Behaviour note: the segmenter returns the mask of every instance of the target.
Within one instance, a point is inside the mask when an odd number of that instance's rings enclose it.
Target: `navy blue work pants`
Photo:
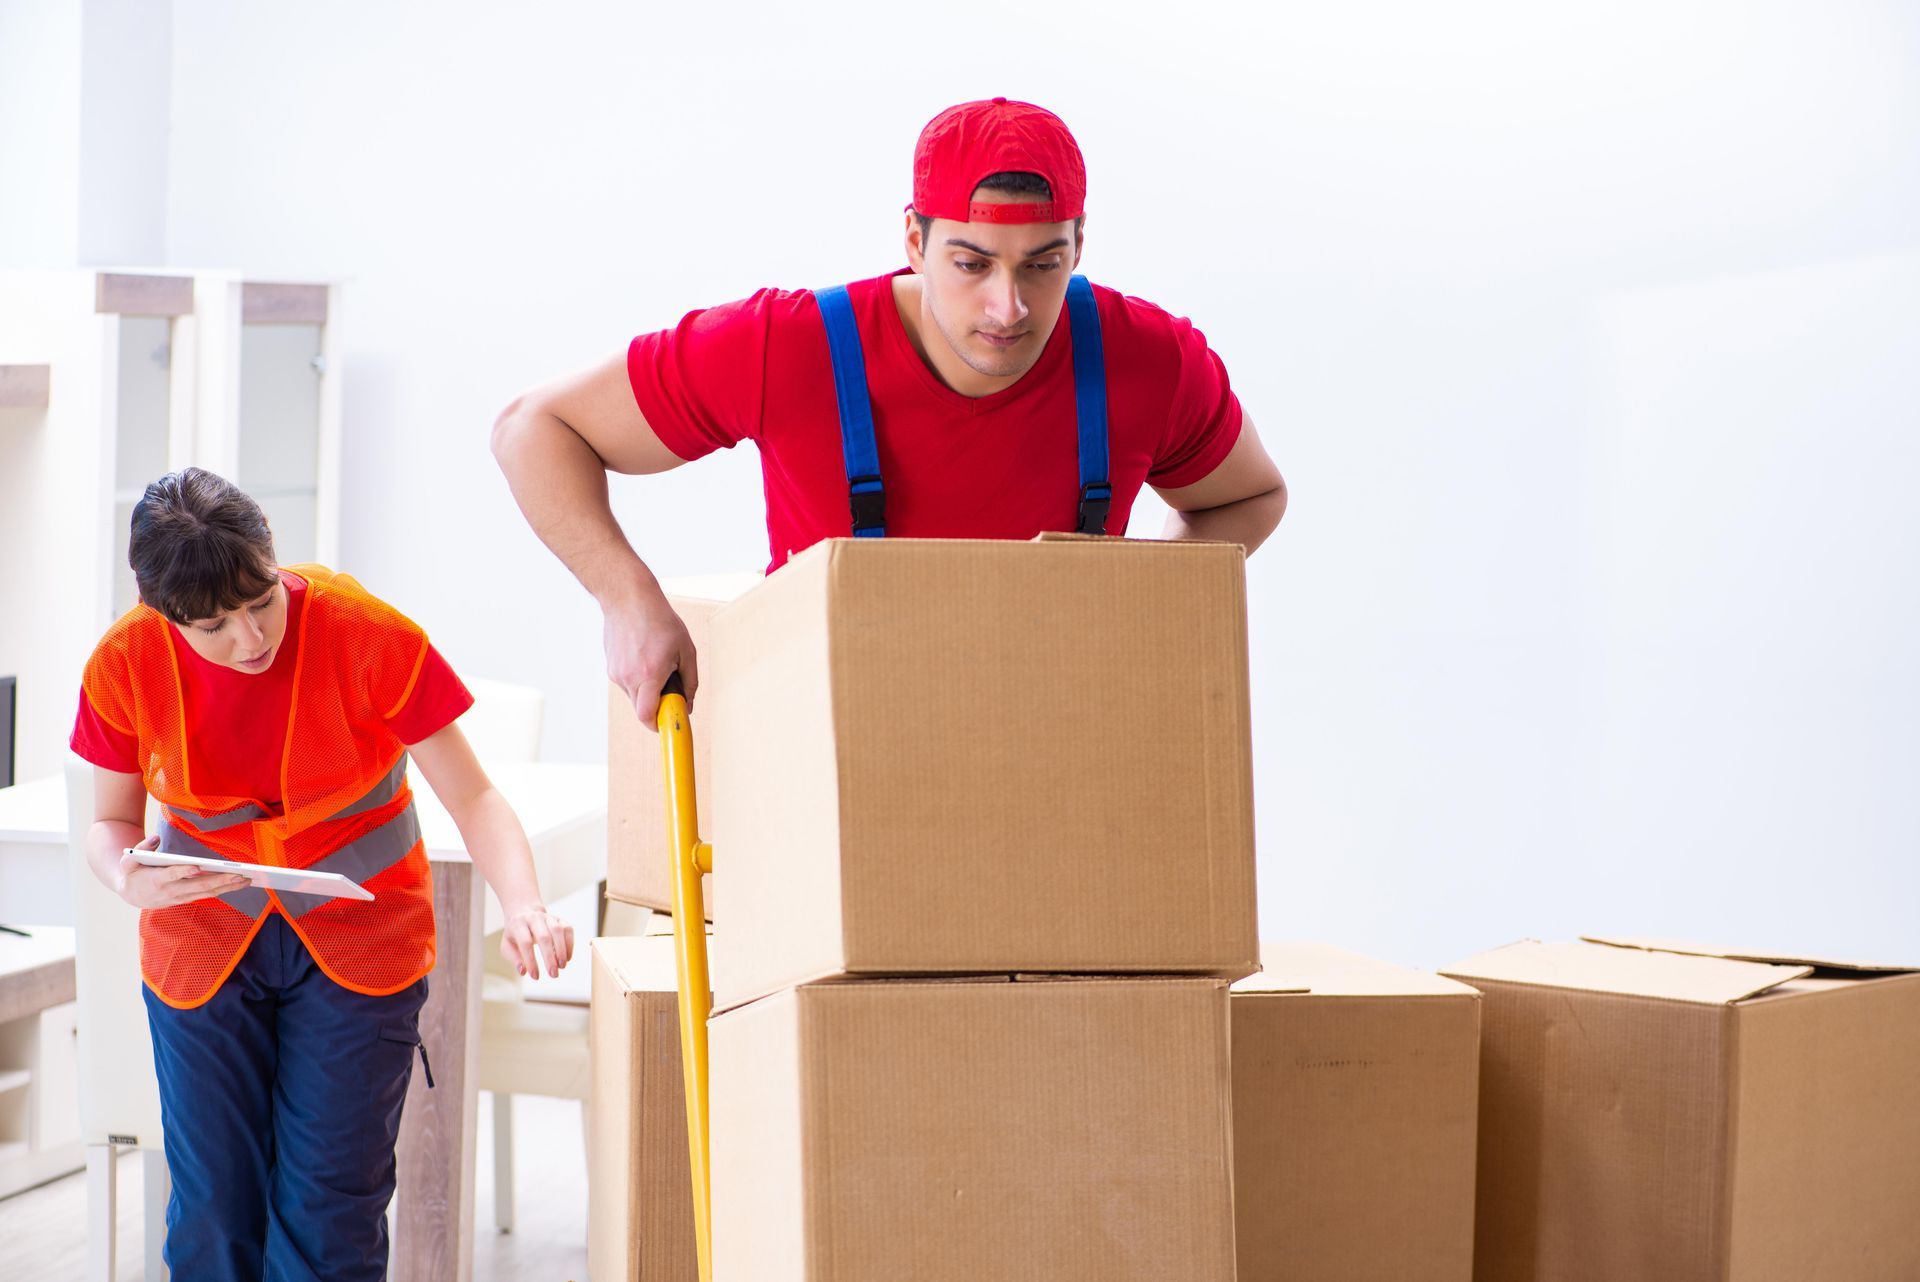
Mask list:
[[[166,1262],[173,1278],[202,1282],[376,1282],[387,1277],[388,1237],[385,1213],[395,1188],[395,1143],[418,1037],[418,1015],[426,995],[425,978],[390,996],[369,997],[342,988],[322,972],[282,916],[271,912],[233,973],[207,1003],[189,1010],[174,1009],[146,990],[172,1190],[167,1212]]]

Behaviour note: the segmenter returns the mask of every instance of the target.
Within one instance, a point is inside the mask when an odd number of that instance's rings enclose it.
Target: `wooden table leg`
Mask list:
[[[416,1063],[403,1114],[397,1150],[396,1212],[390,1276],[396,1282],[471,1282],[473,1260],[475,1140],[477,1121],[477,1068],[480,1010],[480,941],[483,883],[464,860],[433,863],[437,955],[419,1028],[431,1062],[435,1085],[430,1091]]]

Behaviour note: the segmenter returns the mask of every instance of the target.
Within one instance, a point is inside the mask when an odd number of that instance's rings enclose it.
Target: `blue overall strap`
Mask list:
[[[860,339],[846,286],[835,286],[816,291],[816,299],[826,330],[837,401],[852,520],[852,532],[855,537],[881,537],[885,534],[884,493]]]
[[[1109,461],[1106,376],[1098,310],[1092,287],[1086,278],[1075,274],[1068,283],[1067,302],[1071,330],[1078,430],[1079,493],[1077,533],[1105,534],[1112,494],[1108,469]]]

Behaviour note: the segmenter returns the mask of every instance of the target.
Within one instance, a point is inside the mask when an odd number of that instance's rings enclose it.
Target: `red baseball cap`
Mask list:
[[[1036,106],[1002,97],[959,104],[940,113],[921,131],[914,154],[912,211],[925,216],[965,222],[1006,223],[1047,223],[1067,221],[1083,216],[1086,184],[1083,156],[1067,127],[1056,115]],[[1034,173],[1048,182],[1053,199],[1036,203],[1001,204],[972,201],[972,194],[983,178],[1002,172]]]

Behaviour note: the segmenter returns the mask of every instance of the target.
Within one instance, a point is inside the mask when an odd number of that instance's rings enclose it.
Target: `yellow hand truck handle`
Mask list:
[[[699,837],[695,799],[692,733],[683,683],[678,671],[670,677],[661,695],[657,717],[662,756],[673,886],[673,911],[681,1049],[699,1275],[700,1282],[712,1282],[710,1147],[708,1119],[708,1021],[712,1005],[701,875],[712,872],[712,850]]]

